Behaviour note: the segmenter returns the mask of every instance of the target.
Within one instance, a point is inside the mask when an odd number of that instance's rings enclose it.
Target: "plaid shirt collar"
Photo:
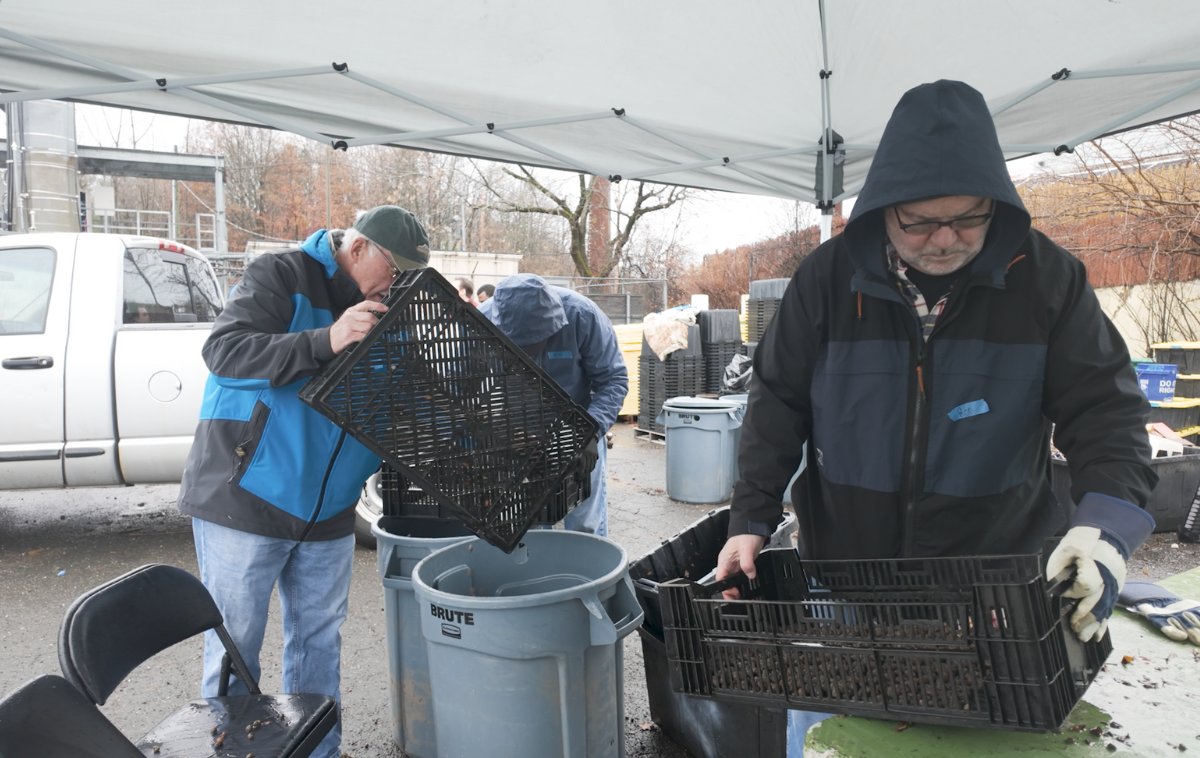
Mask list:
[[[886,247],[889,271],[895,275],[899,286],[916,315],[921,328],[923,339],[927,341],[946,305],[949,295],[949,291],[944,295],[930,308],[919,288],[908,279],[907,274],[908,267],[900,257],[890,240]]]

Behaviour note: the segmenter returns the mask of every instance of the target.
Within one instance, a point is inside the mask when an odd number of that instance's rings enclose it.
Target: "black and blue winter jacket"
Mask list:
[[[183,513],[231,528],[264,536],[295,540],[328,540],[352,534],[356,503],[365,479],[379,467],[380,459],[298,398],[299,388],[334,357],[328,329],[347,307],[363,300],[357,286],[335,263],[324,229],[311,236],[300,248],[262,256],[249,265],[201,351],[210,372],[195,438],[182,480],[179,505]]]
[[[983,96],[964,84],[944,81],[916,88],[904,96],[891,118],[845,232],[820,246],[800,264],[757,350],[739,457],[741,479],[735,487],[729,534],[770,534],[781,513],[780,499],[809,442],[808,465],[793,489],[806,554],[817,559],[1030,553],[1064,525],[1065,512],[1051,490],[1048,473],[1051,432],[1069,462],[1073,496],[1108,529],[1139,543],[1147,535],[1145,503],[1157,477],[1151,472],[1145,423],[1150,406],[1138,387],[1124,341],[1101,310],[1082,263],[1034,229],[1008,174]],[[948,195],[994,198],[997,209],[981,251],[951,289],[946,307],[926,343],[913,309],[887,265],[883,210],[895,205]]]

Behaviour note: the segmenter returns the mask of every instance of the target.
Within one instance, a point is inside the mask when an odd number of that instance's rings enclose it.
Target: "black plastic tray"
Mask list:
[[[1153,356],[1155,363],[1172,364],[1177,366],[1177,373],[1187,375],[1200,374],[1200,350],[1193,348],[1170,347],[1166,348],[1152,348]]]
[[[697,758],[775,758],[786,753],[786,710],[784,706],[725,702],[673,692],[671,685],[670,667],[663,638],[662,615],[658,588],[660,583],[679,578],[700,579],[713,570],[728,530],[729,506],[713,510],[629,565],[629,573],[645,617],[640,629],[651,717],[671,739]],[[767,544],[773,546],[791,545],[791,538],[797,528],[797,521],[789,511]]]
[[[780,301],[779,299],[761,299],[749,298],[747,305],[747,342],[760,342],[767,327],[778,309]]]
[[[1167,532],[1181,528],[1188,516],[1200,484],[1200,448],[1186,447],[1182,456],[1159,457],[1150,459],[1151,468],[1157,474],[1159,481],[1150,494],[1145,510],[1155,519],[1155,532]],[[1052,488],[1062,507],[1069,523],[1073,517],[1075,505],[1070,495],[1071,480],[1067,460],[1052,459],[1051,464],[1051,476]]]
[[[1200,542],[1200,488],[1198,488],[1190,504],[1187,514],[1181,523],[1178,528],[1178,533],[1181,540],[1193,543]]]
[[[385,462],[381,467],[379,481],[379,493],[382,503],[382,512],[384,516],[410,519],[459,520],[457,512],[444,506],[435,498],[426,493]],[[574,508],[591,496],[590,476],[581,479],[569,475],[562,482],[549,503],[539,513],[534,523],[540,525],[552,525],[560,521]]]
[[[407,270],[398,278],[385,302],[388,310],[363,341],[339,356],[302,388],[299,397],[349,433],[445,507],[454,510],[469,529],[488,542],[510,552],[574,470],[582,450],[598,433],[597,423],[533,361],[432,268]]]
[[[686,750],[689,758],[780,758],[786,754],[788,712],[782,707],[773,708],[743,703],[731,703],[676,693],[671,689],[670,666],[665,645],[661,638],[639,626],[646,679],[647,695],[652,720],[672,741]]]
[[[765,550],[758,559],[756,581],[739,576],[743,600],[725,601],[719,595],[726,582],[704,585],[678,579],[659,586],[674,691],[726,700],[915,722],[1046,732],[1060,727],[1111,651],[1110,639],[1080,643],[1065,618],[1073,604],[1059,596],[1068,583],[1063,577],[1051,587],[1043,577],[1040,555],[848,561],[799,561],[794,550]]]
[[[704,358],[704,383],[706,392],[719,393],[722,389],[724,370],[736,355],[741,353],[743,343],[739,341],[734,341],[707,343],[702,343]]]

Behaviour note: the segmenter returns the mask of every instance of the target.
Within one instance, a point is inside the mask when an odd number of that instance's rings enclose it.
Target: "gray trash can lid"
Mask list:
[[[663,405],[663,410],[673,410],[677,411],[686,410],[690,412],[725,412],[742,408],[744,404],[724,398],[719,399],[681,396],[666,401]]]

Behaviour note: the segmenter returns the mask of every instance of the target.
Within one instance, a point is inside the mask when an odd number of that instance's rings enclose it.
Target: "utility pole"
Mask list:
[[[171,210],[170,227],[168,237],[173,240],[178,240],[178,180],[172,178],[171,203]],[[174,152],[179,153],[177,144],[174,148]]]

